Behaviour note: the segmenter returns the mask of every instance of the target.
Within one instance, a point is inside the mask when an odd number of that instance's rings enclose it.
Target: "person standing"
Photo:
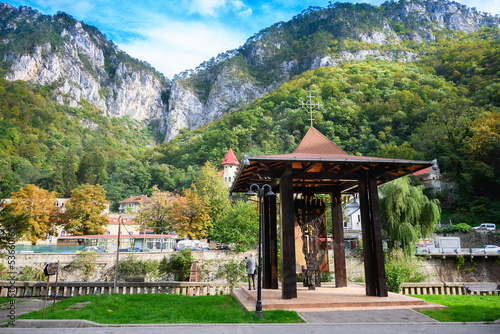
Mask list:
[[[247,271],[249,287],[250,291],[253,284],[253,288],[255,291],[255,280],[256,264],[256,260],[253,256],[253,254],[249,254],[251,256],[246,259],[245,264]]]

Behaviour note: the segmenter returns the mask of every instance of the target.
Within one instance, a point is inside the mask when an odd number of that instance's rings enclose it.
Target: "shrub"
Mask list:
[[[129,254],[118,264],[118,271],[119,277],[144,277],[148,276],[152,280],[156,280],[160,278],[159,268],[160,262],[153,260],[143,260],[139,259],[136,255]]]
[[[444,233],[459,232],[468,232],[473,229],[472,228],[471,226],[465,223],[458,223],[460,224],[453,225],[449,227],[445,227],[437,231],[440,232]]]
[[[44,269],[40,267],[30,266],[25,266],[21,271],[19,277],[16,279],[19,281],[41,281],[45,280],[45,276],[43,270]]]
[[[423,282],[427,276],[421,271],[422,263],[414,255],[405,253],[401,250],[393,250],[389,257],[386,253],[385,262],[385,266],[387,285],[388,290],[392,292],[400,293],[402,284],[406,282]]]
[[[194,262],[194,258],[190,249],[185,248],[180,251],[171,257],[170,261],[167,261],[165,257],[161,262],[160,267],[160,271],[172,275],[176,281],[185,281],[189,280],[189,272],[191,268],[192,263]]]
[[[88,281],[94,273],[96,269],[96,261],[99,255],[95,252],[83,252],[78,254],[74,260],[70,265],[77,270],[81,270],[84,277],[83,281]]]

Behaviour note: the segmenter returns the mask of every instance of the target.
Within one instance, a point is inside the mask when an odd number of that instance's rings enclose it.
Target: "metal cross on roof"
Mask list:
[[[311,93],[310,93],[308,97],[309,97],[309,101],[305,103],[302,101],[301,103],[303,108],[304,107],[309,107],[310,119],[311,123],[311,127],[313,127],[313,116],[314,110],[313,112],[313,107],[317,106],[318,108],[318,110],[321,106],[320,102],[314,103],[312,100],[313,97]]]

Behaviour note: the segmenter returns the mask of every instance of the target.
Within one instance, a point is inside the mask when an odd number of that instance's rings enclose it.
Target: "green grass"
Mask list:
[[[279,310],[273,311],[264,311],[265,320],[253,316],[253,312],[246,312],[231,295],[228,305],[228,296],[190,296],[159,294],[148,294],[126,295],[108,294],[110,295],[93,295],[70,298],[56,302],[55,312],[52,311],[52,303],[46,307],[45,317],[42,318],[42,310],[19,316],[18,319],[83,319],[103,324],[139,324],[150,323],[154,324],[167,323],[298,323],[303,322],[296,312]],[[71,309],[71,306],[81,302],[91,302],[81,309]]]
[[[413,297],[420,298],[432,303],[448,306],[448,310],[421,311],[419,312],[426,315],[441,322],[491,322],[500,319],[500,295],[417,295],[413,295]]]

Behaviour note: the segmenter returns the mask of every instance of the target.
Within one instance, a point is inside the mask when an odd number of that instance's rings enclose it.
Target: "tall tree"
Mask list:
[[[211,221],[214,225],[230,208],[230,202],[228,198],[229,193],[228,192],[227,186],[223,181],[222,177],[218,175],[218,172],[214,165],[209,162],[206,162],[193,182],[194,188],[196,192],[205,203],[209,211]]]
[[[92,185],[86,184],[80,189],[74,189],[71,194],[70,200],[66,204],[66,211],[64,215],[64,228],[66,232],[77,235],[85,235],[104,234],[105,228],[108,224],[108,220],[104,212],[107,206],[106,193],[104,189],[99,185]]]
[[[411,186],[409,177],[402,177],[386,184],[380,187],[380,206],[382,227],[386,234],[391,246],[397,246],[401,245],[404,248],[413,244],[421,237],[431,236],[440,217],[440,209],[438,200],[429,200],[423,193],[424,186]]]
[[[241,200],[236,200],[231,207],[214,225],[210,231],[210,238],[219,242],[229,244],[235,244],[238,251],[243,251],[255,246],[258,242],[258,230],[259,226],[258,207],[255,203]]]
[[[173,203],[176,198],[169,192],[161,191],[156,187],[154,187],[154,191],[151,196],[140,203],[139,212],[136,216],[136,220],[142,222],[156,233],[168,231],[174,231],[171,216]]]
[[[54,189],[60,196],[65,198],[70,197],[71,191],[77,187],[78,183],[76,174],[77,170],[77,165],[73,153],[69,150],[68,150],[62,162],[55,166],[53,177]]]
[[[15,213],[25,213],[29,216],[29,220],[27,228],[24,234],[27,239],[35,246],[39,239],[45,240],[48,235],[56,235],[56,223],[59,219],[60,215],[59,209],[55,206],[56,200],[56,192],[49,192],[32,184],[29,184],[12,194],[11,201],[12,206]]]
[[[177,196],[173,203],[171,216],[177,233],[181,236],[187,235],[189,238],[194,239],[206,237],[208,233],[208,231],[212,226],[210,221],[209,210],[202,198],[197,193],[195,187],[192,187],[183,191],[183,197]]]
[[[81,184],[86,184],[86,183],[94,185],[99,184],[105,184],[108,178],[106,168],[107,163],[105,158],[103,154],[98,150],[94,149],[94,151],[86,152],[80,162],[77,173],[78,182]]]

